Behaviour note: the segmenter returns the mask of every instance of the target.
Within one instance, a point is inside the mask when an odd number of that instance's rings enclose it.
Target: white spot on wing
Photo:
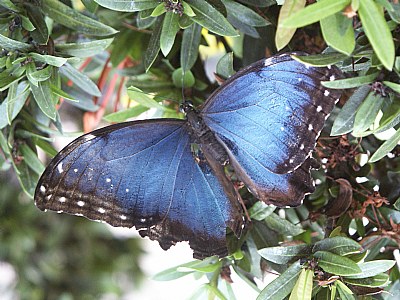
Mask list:
[[[50,194],[45,198],[48,200],[50,200],[52,196],[52,194]]]
[[[111,182],[111,179],[110,178],[106,178],[106,182]]]
[[[128,218],[124,215],[122,215],[121,214],[120,219],[125,220]]]
[[[57,165],[57,169],[60,174],[64,171],[63,168],[63,162],[61,162]]]
[[[324,96],[327,96],[331,93],[327,90],[324,91]]]
[[[105,209],[100,207],[98,210],[98,212],[103,213],[101,214],[105,213]]]
[[[146,219],[145,218],[141,218],[140,221],[141,223],[145,223],[146,221]]]
[[[334,81],[335,79],[335,75],[331,75],[329,79],[330,81]]]
[[[321,112],[322,111],[322,107],[320,106],[318,106],[316,110],[317,112]]]
[[[284,127],[280,127],[280,130],[283,131],[284,131]]]
[[[78,171],[78,169],[76,168],[73,170],[76,174]]]
[[[58,213],[63,213],[63,210],[59,210],[59,211],[56,212]]]
[[[40,186],[40,190],[43,194],[44,193],[46,192],[46,188],[42,185]]]
[[[128,192],[129,192],[129,189],[127,187],[125,191]]]
[[[289,162],[291,164],[295,161],[292,159],[290,159]]]
[[[304,144],[301,144],[300,146],[300,150],[303,150],[305,148]]]
[[[329,65],[327,67],[328,69],[332,69],[330,68],[333,66]]]
[[[299,77],[298,80],[300,83],[303,79]]]
[[[77,205],[81,207],[83,207],[85,204],[85,202],[80,200],[80,201],[77,202]]]
[[[75,216],[82,216],[84,215],[80,213],[76,213]]]
[[[313,130],[313,125],[311,124],[309,124],[308,129],[309,131]]]
[[[65,197],[61,197],[57,200],[62,203],[65,202],[66,202],[66,198]]]

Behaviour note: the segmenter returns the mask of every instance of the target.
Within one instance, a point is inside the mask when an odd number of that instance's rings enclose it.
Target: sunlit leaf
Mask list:
[[[385,19],[381,9],[378,6],[375,1],[371,0],[364,0],[360,2],[360,6],[358,11],[360,19],[362,23],[364,31],[370,42],[376,54],[382,63],[388,70],[392,70],[393,65],[395,56],[395,48],[393,38]]]

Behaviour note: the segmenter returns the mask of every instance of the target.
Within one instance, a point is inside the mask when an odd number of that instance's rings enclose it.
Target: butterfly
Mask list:
[[[300,205],[305,195],[314,191],[310,170],[312,163],[311,153],[326,119],[340,96],[340,92],[323,88],[321,81],[336,79],[340,71],[334,67],[319,68],[306,66],[292,58],[293,52],[261,60],[243,69],[225,81],[207,100],[198,111],[187,101],[181,105],[187,119],[154,119],[121,123],[102,128],[81,136],[61,150],[50,163],[40,178],[35,193],[35,204],[40,209],[68,213],[108,223],[113,226],[135,227],[141,235],[157,241],[164,250],[181,241],[188,241],[196,259],[215,255],[222,257],[228,254],[226,235],[227,227],[239,238],[247,221],[239,193],[225,173],[225,166],[229,163],[236,175],[258,200],[281,207]]]

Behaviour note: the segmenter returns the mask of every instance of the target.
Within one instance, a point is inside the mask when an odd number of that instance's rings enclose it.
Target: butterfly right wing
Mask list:
[[[158,241],[163,250],[180,241],[188,241],[197,258],[218,255],[222,256],[227,254],[226,237],[226,227],[230,227],[238,235],[242,227],[242,216],[236,200],[226,194],[227,187],[223,186],[209,166],[203,162],[196,162],[191,151],[191,139],[186,129],[186,123],[180,120],[158,119],[117,124],[92,132],[77,139],[67,146],[52,160],[39,181],[35,194],[35,204],[42,210],[48,209],[87,217],[87,218],[106,222],[113,226],[136,227],[142,235]]]

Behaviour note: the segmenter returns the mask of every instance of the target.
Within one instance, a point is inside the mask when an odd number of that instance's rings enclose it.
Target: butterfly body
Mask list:
[[[180,241],[188,241],[197,259],[213,255],[223,256],[228,254],[226,242],[226,228],[230,228],[239,238],[245,224],[244,211],[240,203],[240,195],[225,173],[224,167],[228,161],[239,178],[258,199],[281,207],[300,205],[304,195],[314,190],[310,173],[312,162],[310,155],[320,131],[339,94],[321,87],[320,81],[331,79],[336,70],[310,68],[309,70],[286,54],[258,62],[240,71],[229,79],[211,95],[199,112],[188,103],[182,104],[187,120],[171,119],[159,119],[128,122],[109,126],[92,132],[77,139],[66,147],[52,160],[39,181],[35,194],[35,202],[38,208],[84,216],[90,219],[106,222],[113,226],[136,227],[141,235],[157,241],[164,250]]]

